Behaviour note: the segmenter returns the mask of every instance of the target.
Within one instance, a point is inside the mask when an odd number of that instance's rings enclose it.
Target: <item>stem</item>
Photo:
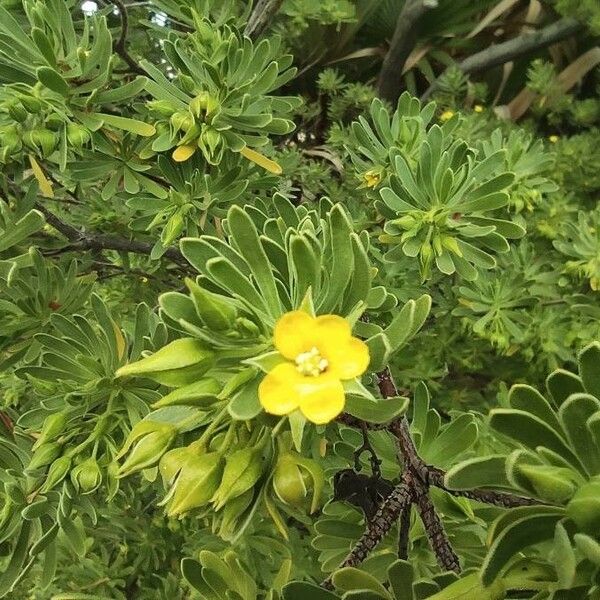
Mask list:
[[[284,0],[258,0],[255,5],[251,13],[244,31],[244,35],[254,39],[260,36],[270,23],[282,4]]]
[[[416,45],[420,20],[428,10],[437,6],[437,0],[406,0],[403,7],[398,16],[393,36],[390,42],[390,46],[382,65],[377,84],[378,95],[382,98],[387,100],[393,104],[397,102],[402,86],[401,74],[406,60]]]
[[[573,19],[564,18],[538,31],[521,35],[500,44],[492,45],[481,51],[470,56],[456,65],[465,75],[489,69],[513,60],[527,54],[547,47],[572,36],[584,30],[584,25]],[[421,97],[422,101],[428,99],[438,87],[439,77],[430,86]]]
[[[126,47],[126,42],[128,31],[128,13],[125,4],[120,0],[111,0],[117,6],[121,20],[121,31],[119,39],[114,44],[114,49],[128,66],[131,72],[141,75],[145,75],[145,71],[139,67],[135,60],[130,56]]]

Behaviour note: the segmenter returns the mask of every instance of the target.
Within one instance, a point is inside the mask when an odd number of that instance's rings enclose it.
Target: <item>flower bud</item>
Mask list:
[[[187,133],[191,129],[194,124],[194,119],[192,115],[188,112],[183,111],[179,111],[172,114],[170,120],[176,132],[182,130]]]
[[[152,405],[155,408],[174,405],[189,405],[205,407],[210,406],[217,401],[217,395],[221,392],[222,386],[215,378],[202,378],[195,382],[185,386],[175,389]]]
[[[600,477],[593,478],[578,489],[569,502],[566,507],[566,515],[583,531],[597,536],[600,529]]]
[[[44,157],[48,157],[55,149],[57,141],[56,134],[48,129],[35,129],[25,133],[23,137],[24,140],[27,145],[35,149],[39,150]]]
[[[230,329],[233,325],[237,316],[237,309],[228,298],[209,291],[201,287],[192,279],[186,277],[185,282],[190,292],[197,313],[204,324],[210,329],[217,331]]]
[[[84,494],[89,494],[96,490],[100,485],[102,481],[102,474],[99,466],[96,460],[92,456],[76,466],[71,472],[71,480],[76,489],[81,491]]]
[[[211,500],[215,506],[215,510],[219,510],[230,500],[239,496],[254,486],[262,473],[262,454],[260,450],[256,448],[244,448],[234,452],[226,457],[226,463],[221,483]]]
[[[192,383],[204,375],[214,364],[215,359],[214,354],[203,341],[193,338],[180,338],[168,344],[153,354],[138,361],[124,366],[117,370],[116,377],[131,376],[140,376],[147,377],[162,384],[172,387],[179,387]]]
[[[12,119],[20,123],[26,120],[28,116],[28,112],[21,103],[17,101],[13,101],[8,105],[7,109],[9,114]]]
[[[314,512],[318,506],[324,481],[323,471],[316,461],[302,457],[297,454],[289,452],[279,456],[274,472],[272,483],[273,489],[280,500],[285,504],[304,511],[310,507],[310,511]]]
[[[190,451],[188,447],[180,447],[169,450],[161,458],[159,464],[159,470],[164,486],[166,487],[170,485],[181,470],[185,464],[190,455]]]
[[[91,136],[87,128],[80,124],[71,122],[67,126],[67,138],[69,143],[77,148],[80,148],[91,140]]]
[[[408,230],[412,228],[416,224],[416,220],[413,215],[408,214],[391,221],[392,224],[396,225],[402,229]]]
[[[24,94],[20,96],[20,102],[28,112],[33,113],[39,113],[42,109],[42,101],[36,97],[31,95],[26,95]]]
[[[212,127],[204,127],[198,139],[198,146],[203,152],[207,160],[211,164],[215,164],[219,161],[223,151],[223,139],[220,133]]]
[[[204,91],[198,94],[190,103],[190,111],[196,118],[201,118],[213,112],[217,105],[216,100],[208,92]]]
[[[193,509],[203,507],[208,503],[220,484],[223,471],[223,461],[221,453],[216,452],[196,454],[192,451],[179,473],[173,485],[173,491],[169,496],[169,501],[166,514],[170,517],[179,516]]]
[[[51,441],[58,437],[64,430],[67,420],[67,414],[64,410],[47,416],[42,426],[41,432],[32,449],[35,450],[46,442]]]
[[[54,461],[49,468],[46,480],[41,489],[41,492],[44,493],[50,490],[63,480],[69,471],[71,466],[71,457],[63,455]]]
[[[31,471],[48,465],[54,461],[61,454],[61,445],[55,442],[48,442],[40,445],[34,453],[28,465],[27,470]]]
[[[134,441],[137,441],[124,463],[119,470],[118,477],[125,477],[135,472],[152,466],[156,464],[168,449],[174,440],[177,434],[177,428],[173,425],[168,423],[145,421],[141,421],[132,430],[124,447],[119,454],[117,458],[127,452]],[[137,427],[143,424],[143,427]]]
[[[53,113],[46,117],[45,122],[46,127],[51,130],[56,132],[63,126],[64,122],[63,118],[59,114]]]

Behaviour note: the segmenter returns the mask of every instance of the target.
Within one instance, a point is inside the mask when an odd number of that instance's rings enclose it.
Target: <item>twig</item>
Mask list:
[[[408,57],[415,46],[417,39],[419,21],[428,10],[437,6],[437,0],[407,0],[398,16],[388,52],[385,57],[379,74],[377,88],[379,96],[395,104],[400,94],[401,88],[401,76],[403,67]]]
[[[465,75],[488,69],[516,59],[526,54],[542,49],[565,39],[585,29],[584,25],[574,19],[564,18],[538,31],[521,35],[502,43],[490,46],[480,52],[472,55],[456,65]],[[422,101],[428,99],[438,87],[439,77],[430,86],[421,97]]]
[[[282,5],[283,0],[258,0],[255,5],[251,13],[243,34],[253,39],[259,37],[269,24]]]
[[[410,504],[403,509],[400,515],[399,520],[398,545],[398,558],[402,560],[408,560],[409,535],[410,533],[411,509],[411,504]]]
[[[120,0],[112,0],[110,1],[118,7],[121,23],[121,30],[119,39],[114,44],[114,49],[128,66],[131,72],[141,75],[146,75],[143,70],[130,55],[126,47],[126,43],[128,31],[128,13],[125,4]]]
[[[100,234],[89,233],[82,231],[63,221],[53,213],[40,203],[36,203],[36,208],[45,215],[46,221],[58,231],[71,243],[69,248],[83,250],[112,250],[136,253],[139,254],[150,255],[153,247],[151,243]],[[170,248],[163,254],[173,262],[183,265],[187,265],[187,262],[181,253],[175,248]]]

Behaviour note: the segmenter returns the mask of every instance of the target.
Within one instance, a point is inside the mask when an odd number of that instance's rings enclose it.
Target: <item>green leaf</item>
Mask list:
[[[405,413],[409,404],[409,399],[404,397],[391,397],[374,401],[367,400],[363,398],[354,396],[348,396],[346,402],[345,411],[357,418],[372,423],[382,424],[387,423],[399,417]]]
[[[68,96],[71,89],[69,85],[61,75],[54,69],[50,67],[43,66],[37,69],[36,74],[39,81],[45,86],[51,90],[64,96]]]
[[[553,557],[553,562],[558,575],[558,585],[562,588],[566,589],[572,587],[576,574],[576,558],[567,533],[564,526],[559,522],[556,526],[554,534]]]
[[[385,333],[380,332],[366,340],[369,351],[370,360],[369,367],[369,371],[380,371],[387,365],[392,349],[389,339]]]
[[[147,137],[154,135],[156,131],[155,127],[151,124],[129,118],[114,115],[99,113],[92,113],[93,117],[100,119],[107,125],[142,136]]]
[[[593,342],[582,350],[579,356],[579,368],[580,376],[586,391],[596,397],[600,399],[600,342]]]
[[[388,568],[388,578],[392,592],[394,593],[395,600],[414,600],[412,585],[414,577],[414,571],[411,563],[406,560],[397,560]]]
[[[526,548],[551,538],[556,524],[564,515],[563,511],[547,512],[537,511],[533,511],[528,515],[518,519],[506,526],[496,538],[491,546],[482,566],[481,579],[484,586],[490,586],[513,557]]]
[[[248,420],[254,418],[263,410],[259,400],[258,391],[258,387],[262,377],[256,377],[238,390],[233,397],[228,406],[229,413],[235,420]]]
[[[368,590],[374,592],[378,598],[391,599],[390,595],[383,585],[378,582],[372,575],[354,567],[345,567],[340,569],[333,574],[332,580],[336,588],[341,591],[346,592],[356,590]]]
[[[284,586],[282,589],[283,600],[339,600],[339,596],[315,584],[297,581],[293,581]]]

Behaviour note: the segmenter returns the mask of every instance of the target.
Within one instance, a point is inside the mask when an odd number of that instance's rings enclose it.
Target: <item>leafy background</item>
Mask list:
[[[337,598],[599,598],[600,551],[600,368],[598,292],[600,288],[599,8],[594,1],[459,1],[341,0],[227,1],[77,2],[69,0],[0,0],[0,496],[0,594],[15,599],[243,598]],[[355,457],[365,440],[355,420],[318,427],[262,414],[256,393],[258,378],[269,368],[272,325],[282,312],[299,306],[310,289],[317,312],[346,315],[369,345],[373,363],[361,384],[348,389],[347,412],[370,427],[367,452]],[[415,448],[426,463],[446,472],[443,485],[428,490],[463,570],[460,575],[438,566],[427,528],[414,513],[408,524],[408,554],[400,552],[394,526],[360,567],[337,568],[368,526],[367,520],[404,473],[389,427],[406,414]],[[221,489],[220,502],[200,493],[216,474],[187,456],[197,442],[219,458],[217,471],[245,462],[244,489]],[[174,374],[141,369],[138,360],[184,339],[196,349],[190,364],[177,363]],[[481,488],[535,499],[535,504],[505,510],[450,493]],[[374,374],[389,364],[399,395],[383,403]],[[339,473],[358,470],[345,490]],[[317,587],[332,572],[333,592]],[[411,35],[395,36],[408,23]]]

